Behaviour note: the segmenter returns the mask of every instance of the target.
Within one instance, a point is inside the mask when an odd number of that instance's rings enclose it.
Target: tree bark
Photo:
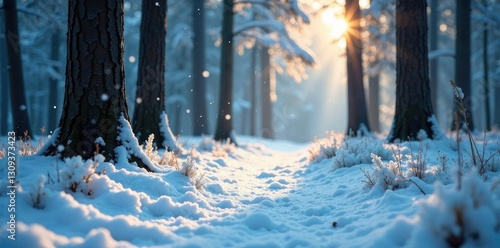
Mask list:
[[[120,137],[119,128],[128,128],[119,125],[121,115],[127,123],[129,120],[125,89],[123,34],[123,0],[69,0],[68,5],[68,23],[66,71],[66,81],[63,110],[59,125],[59,132],[54,144],[50,144],[43,153],[47,155],[55,155],[59,154],[63,157],[71,157],[79,155],[84,159],[92,158],[95,154],[100,153],[108,160],[116,160],[115,148],[126,145],[123,141],[136,138],[134,137]],[[132,151],[129,151],[130,161],[135,162],[140,167],[150,170],[150,162]],[[105,144],[97,145],[97,138],[101,138]]]
[[[429,77],[427,39],[427,23],[426,0],[411,1],[405,0],[396,0],[396,47],[397,51],[396,58],[396,68],[397,72],[396,81],[396,109],[392,129],[389,135],[389,141],[393,142],[397,140],[418,139],[419,130],[424,130],[429,138],[433,138],[434,134],[432,124],[429,120],[433,115]]]
[[[438,0],[430,0],[430,8],[431,10],[429,18],[429,47],[430,51],[434,51],[438,49],[438,27],[439,25]],[[438,88],[439,83],[438,72],[438,56],[430,60],[430,84],[432,105],[437,108]]]
[[[219,101],[219,106],[217,118],[217,126],[214,139],[220,141],[225,141],[229,139],[232,143],[236,143],[233,131],[233,116],[232,114],[233,92],[233,25],[234,9],[233,11],[234,0],[223,0],[223,20],[221,38],[222,36],[221,55],[221,61],[220,65],[221,69],[220,78]]]
[[[48,109],[48,124],[47,128],[50,130],[54,130],[57,126],[57,115],[59,112],[60,106],[56,106],[58,105],[59,94],[58,92],[59,86],[59,81],[57,77],[52,77],[49,82],[50,86],[49,87],[49,97],[48,102],[49,100]],[[54,63],[59,61],[60,31],[61,30],[57,29],[52,31],[51,42],[51,59]],[[56,65],[54,65],[53,68],[54,71],[59,71],[60,68]]]
[[[205,58],[205,21],[204,14],[205,10],[204,5],[204,0],[193,0],[192,12],[193,24],[193,50],[192,54],[193,68],[193,98],[192,96],[193,104],[193,135],[200,136],[204,134],[208,134],[208,125],[206,101],[206,81],[204,75],[206,59]]]
[[[361,12],[358,0],[346,0],[345,9],[346,20],[349,25],[346,35],[347,72],[348,102],[348,118],[347,133],[351,132],[351,131],[356,133],[364,125],[369,131],[369,125],[365,94],[363,80],[362,55],[361,26]]]
[[[465,98],[463,99],[467,113],[466,121],[462,119],[464,118],[459,114],[459,126],[462,127],[465,123],[471,131],[475,128],[473,120],[473,115],[471,105],[473,101],[471,93],[471,61],[470,63],[471,55],[470,18],[470,9],[471,7],[470,0],[457,0],[456,21],[456,32],[455,61],[455,81],[457,86],[461,88]],[[458,111],[458,106],[455,102],[455,111]],[[453,122],[452,129],[455,129],[456,126]]]
[[[261,73],[262,71],[261,80],[261,104],[262,114],[261,118],[262,124],[262,137],[269,139],[274,139],[274,132],[272,124],[272,111],[271,88],[271,71],[269,49],[266,47],[262,47],[261,52]]]
[[[132,126],[140,144],[147,140],[150,134],[154,134],[156,145],[163,145],[166,139],[160,128],[160,116],[165,110],[165,46],[167,27],[167,0],[156,1],[142,0],[142,16],[140,32],[139,59],[135,107]],[[174,147],[167,146],[167,150],[172,150]]]
[[[16,133],[16,136],[20,138],[24,137],[25,132],[28,136],[33,137],[28,114],[28,109],[26,99],[22,66],[18,24],[16,0],[4,0],[3,5],[5,21],[5,34],[7,41],[8,68],[10,79],[10,94],[13,122],[14,126],[13,129]]]

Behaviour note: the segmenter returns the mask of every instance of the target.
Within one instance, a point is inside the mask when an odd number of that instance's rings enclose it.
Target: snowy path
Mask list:
[[[423,197],[418,190],[411,187],[404,190],[382,192],[363,188],[363,175],[359,168],[368,168],[366,164],[332,171],[332,160],[326,159],[319,163],[309,164],[307,146],[275,141],[269,142],[260,140],[265,145],[242,141],[242,147],[233,149],[224,157],[202,149],[195,157],[196,164],[206,177],[205,190],[197,190],[181,172],[168,169],[165,173],[146,173],[130,165],[104,163],[107,174],[93,177],[89,184],[93,194],[89,196],[79,193],[68,192],[65,184],[49,184],[43,189],[45,193],[40,209],[33,208],[30,193],[34,192],[40,175],[54,174],[56,159],[41,157],[21,157],[19,165],[19,182],[24,190],[18,194],[18,230],[21,239],[13,247],[41,247],[81,245],[85,247],[145,246],[188,247],[337,247],[382,246],[389,247],[404,244],[405,236],[394,234],[396,238],[389,239],[382,234],[398,229],[391,225],[397,215],[411,216],[415,211],[414,200]],[[5,205],[9,199],[1,193],[0,204]],[[331,226],[335,220],[337,227]],[[1,233],[1,243],[5,233]]]

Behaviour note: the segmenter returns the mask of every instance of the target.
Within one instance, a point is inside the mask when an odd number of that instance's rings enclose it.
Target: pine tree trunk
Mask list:
[[[200,136],[204,134],[208,134],[208,125],[206,101],[206,81],[204,75],[206,59],[205,58],[205,21],[204,14],[205,10],[204,5],[204,0],[193,0],[192,12],[193,24],[193,50],[192,54],[193,68],[193,116],[193,135]]]
[[[129,139],[131,137],[120,137],[118,128],[120,116],[129,122],[128,110],[125,89],[123,33],[123,0],[69,0],[68,5],[68,23],[66,71],[66,82],[63,108],[59,126],[59,131],[56,141],[44,151],[44,155],[55,155],[60,154],[64,157],[80,156],[84,159],[92,158],[96,153],[100,153],[108,160],[116,160],[115,148],[124,144],[119,140]],[[150,170],[148,163],[133,152],[129,160],[136,163],[140,167]],[[100,137],[105,144],[98,146],[95,141]]]
[[[439,25],[438,0],[430,0],[430,8],[431,10],[429,18],[429,47],[430,51],[434,51],[438,49],[438,27]],[[438,72],[438,59],[437,57],[430,60],[430,84],[432,105],[437,109],[438,87],[439,83]]]
[[[165,46],[167,23],[167,0],[156,1],[142,0],[142,16],[140,32],[139,59],[136,96],[136,101],[132,124],[134,131],[138,139],[141,144],[148,139],[149,135],[154,134],[156,145],[162,145],[164,142],[164,138],[160,131],[160,115],[165,109]]]
[[[9,82],[7,66],[8,62],[6,56],[0,56],[0,91],[1,95],[0,104],[0,109],[3,111],[0,111],[0,135],[3,136],[7,135],[8,130],[9,104]],[[6,41],[4,33],[4,21],[3,10],[0,14],[0,31],[1,29],[0,38],[0,54],[7,54],[6,47]]]
[[[346,44],[347,66],[348,108],[348,120],[347,131],[348,133],[352,131],[356,133],[363,125],[369,130],[369,125],[363,80],[362,56],[361,25],[361,13],[358,0],[346,0],[345,8],[346,18],[349,24],[348,30],[346,33]]]
[[[220,141],[225,141],[229,139],[232,143],[236,143],[233,131],[233,115],[232,113],[233,93],[233,25],[234,9],[233,11],[234,0],[223,0],[223,20],[222,31],[221,60],[220,64],[221,68],[219,96],[219,107],[217,117],[217,125],[214,139]]]
[[[467,113],[467,117],[465,121],[459,114],[460,127],[467,123],[470,130],[474,130],[473,115],[471,105],[472,101],[471,88],[471,48],[470,25],[470,16],[471,14],[470,9],[471,7],[470,0],[457,0],[456,21],[456,35],[455,58],[455,83],[461,88],[465,98],[463,99]],[[458,111],[458,106],[455,102],[455,111]],[[452,129],[455,129],[456,126],[453,122]]]
[[[20,44],[18,28],[18,22],[16,0],[4,0],[3,5],[5,21],[5,34],[7,41],[8,68],[10,79],[10,96],[14,128],[13,129],[18,137],[20,138],[24,137],[24,132],[31,137],[33,137],[30,124],[26,99],[22,66]]]
[[[257,74],[256,70],[256,66],[257,48],[255,45],[252,49],[251,55],[250,86],[250,99],[251,103],[249,120],[250,124],[250,136],[256,136],[256,115],[258,110],[257,105],[257,99],[256,88],[257,84],[256,75]]]
[[[484,80],[484,94],[485,114],[486,130],[489,131],[491,130],[491,121],[490,100],[490,95],[489,74],[489,62],[488,55],[489,57],[488,50],[489,52],[488,45],[488,25],[484,23],[483,40],[483,64],[484,76],[483,74]]]
[[[396,58],[396,68],[397,72],[396,81],[396,109],[392,129],[388,139],[392,142],[397,140],[418,139],[419,130],[424,130],[429,138],[433,138],[434,134],[432,124],[429,119],[433,114],[429,79],[427,39],[427,23],[426,0],[411,1],[403,0],[396,0],[396,47],[397,51]]]
[[[374,132],[380,132],[380,117],[379,112],[380,98],[379,94],[380,86],[380,76],[378,73],[375,75],[369,76],[368,81],[369,97],[369,101],[370,103],[368,107],[369,109],[369,114],[370,126]]]
[[[50,130],[54,130],[57,126],[57,115],[60,110],[60,106],[57,106],[59,97],[58,91],[59,87],[59,81],[56,77],[52,77],[49,82],[50,86],[49,86],[48,120],[48,124],[47,128]],[[53,30],[51,38],[51,60],[54,62],[59,62],[59,58],[60,34],[60,30],[56,29],[58,30]],[[56,65],[52,67],[54,71],[58,71],[60,68]]]
[[[262,115],[261,119],[262,123],[262,137],[269,139],[274,139],[274,132],[272,124],[272,112],[271,89],[271,74],[270,59],[269,50],[267,47],[263,47],[261,51],[261,69],[262,73],[261,78],[261,104],[262,112],[261,110]]]

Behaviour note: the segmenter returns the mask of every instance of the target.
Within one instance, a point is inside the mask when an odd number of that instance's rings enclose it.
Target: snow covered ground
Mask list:
[[[340,135],[334,135],[313,145],[239,137],[240,146],[217,145],[206,138],[183,138],[185,150],[179,161],[181,170],[165,165],[160,173],[148,173],[129,164],[94,161],[69,160],[65,163],[51,157],[30,156],[17,158],[17,187],[15,197],[15,212],[8,212],[11,192],[7,185],[7,158],[0,160],[0,219],[2,227],[0,234],[0,247],[124,247],[147,246],[170,247],[442,247],[462,241],[466,246],[494,247],[500,243],[500,179],[498,171],[500,167],[499,144],[500,134],[492,133],[487,136],[486,154],[494,154],[490,170],[484,174],[485,182],[467,168],[458,191],[456,183],[456,144],[447,137],[437,141],[405,142],[398,146],[390,146],[376,137],[343,139]],[[204,173],[202,189],[197,189],[194,180],[183,175],[182,167],[188,164],[188,156],[192,158],[198,172],[194,179],[198,178]],[[425,177],[421,180],[410,173],[417,160],[420,146],[425,153],[422,160],[426,163]],[[381,176],[388,176],[398,160],[393,156],[400,152],[403,177],[394,177],[388,185]],[[15,214],[15,237],[9,229],[10,214]],[[371,176],[375,185],[371,188],[367,186],[363,170]],[[378,168],[372,153],[379,155],[382,169]],[[460,146],[465,149],[468,144],[464,141]],[[324,155],[333,152],[334,158]],[[445,186],[433,182],[445,182]],[[469,156],[464,153],[465,163]]]

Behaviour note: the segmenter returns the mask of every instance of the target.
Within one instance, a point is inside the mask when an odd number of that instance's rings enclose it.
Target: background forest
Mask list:
[[[280,56],[281,44],[272,45],[275,52],[268,62],[272,69],[270,73],[272,110],[271,115],[262,115],[267,105],[263,105],[262,68],[262,46],[276,35],[284,35],[278,30],[268,31],[257,23],[251,23],[263,9],[257,5],[248,5],[235,10],[235,30],[246,29],[235,37],[234,76],[234,94],[233,113],[234,129],[237,134],[262,136],[266,119],[271,119],[274,138],[305,142],[311,141],[315,136],[323,136],[326,130],[345,131],[347,122],[339,121],[347,118],[347,87],[345,40],[344,1],[301,1],[301,7],[310,15],[311,23],[286,23],[287,14],[269,21],[265,25],[284,25],[292,40],[296,41],[304,51],[315,58],[313,67],[301,61],[290,62],[285,56]],[[204,2],[200,1],[169,1],[168,6],[168,26],[166,47],[165,104],[174,135],[190,136],[194,134],[194,110],[200,99],[193,94],[193,64],[202,59],[194,52],[193,27],[199,26],[200,20],[195,20],[194,4],[202,5],[204,9],[203,23],[205,58],[203,76],[206,83],[205,102],[207,114],[207,134],[214,134],[219,94],[220,32],[222,17],[222,5],[220,1],[213,0]],[[63,98],[66,49],[66,34],[67,2],[54,0],[42,1],[18,1],[18,20],[27,108],[33,132],[40,135],[42,127],[46,131],[54,130],[60,117]],[[394,2],[386,0],[370,1],[360,1],[363,20],[363,60],[365,79],[365,87],[371,130],[388,133],[394,115],[395,57]],[[500,114],[494,107],[500,105],[500,65],[500,52],[498,4],[495,0],[471,1],[470,56],[471,97],[470,103],[476,130],[488,129],[500,123]],[[430,79],[434,108],[437,119],[443,128],[452,126],[453,92],[448,81],[455,78],[456,1],[428,1]],[[134,111],[139,53],[139,41],[141,17],[141,1],[125,1],[125,68],[127,96],[130,115]],[[0,32],[1,102],[0,133],[4,135],[13,127],[10,108],[7,67],[6,44],[11,39]],[[2,16],[0,28],[4,30],[4,20]],[[490,106],[487,115],[487,102]]]

